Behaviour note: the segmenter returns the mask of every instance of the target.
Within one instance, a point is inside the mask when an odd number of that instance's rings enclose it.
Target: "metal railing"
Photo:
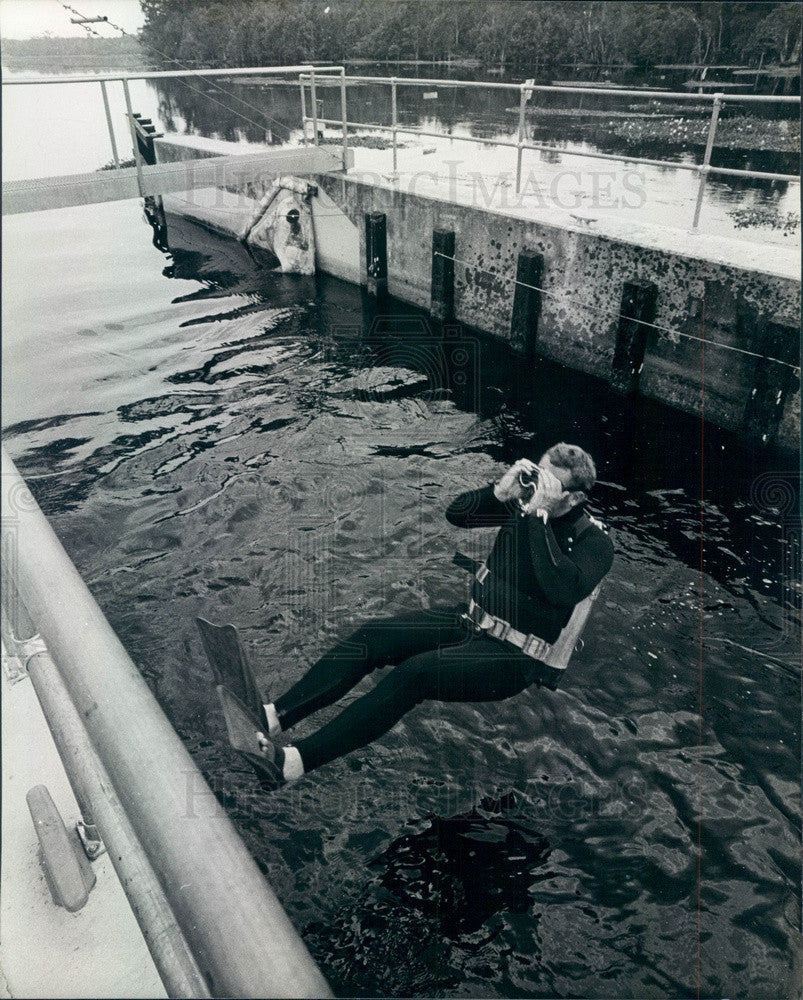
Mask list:
[[[314,67],[310,64],[263,67],[243,67],[231,69],[193,69],[73,75],[32,78],[23,77],[2,80],[2,86],[32,86],[79,83],[97,83],[100,87],[115,170],[121,169],[121,165],[108,96],[107,83],[121,82],[132,141],[132,149],[140,190],[143,190],[143,161],[136,138],[133,121],[133,111],[129,83],[133,80],[153,80],[177,78],[255,76],[253,75],[276,76],[299,73],[323,74],[336,73],[345,79],[345,68],[341,66]],[[347,170],[347,135],[344,130],[342,161],[343,170]],[[306,114],[303,91],[302,87],[302,114]],[[342,84],[342,93],[345,108],[345,83]]]
[[[546,85],[464,81],[434,78],[430,79],[341,75],[341,120],[325,119],[317,114],[316,73],[320,78],[320,70],[313,69],[299,74],[302,99],[302,126],[306,135],[306,123],[313,122],[313,141],[317,144],[319,140],[318,125],[341,126],[345,139],[348,128],[364,128],[390,132],[392,136],[392,158],[394,175],[398,173],[397,137],[399,133],[513,148],[517,150],[516,171],[516,194],[521,191],[523,150],[545,151],[600,160],[615,160],[696,172],[699,178],[692,228],[698,227],[707,180],[710,175],[717,175],[800,183],[799,175],[712,166],[711,161],[720,113],[725,103],[751,103],[800,104],[800,96],[700,94],[591,87],[565,87]],[[636,97],[663,100],[703,102],[710,100],[712,107],[702,164],[691,164],[678,161],[599,152],[567,150],[541,143],[526,142],[525,127],[527,103],[531,94],[536,92],[602,95],[609,97]],[[474,136],[465,136],[401,125],[398,119],[397,89],[399,85],[417,87],[492,89],[519,92],[517,137],[515,141]],[[391,91],[391,121],[390,125],[349,121],[347,117],[346,84],[350,82],[390,85]],[[306,114],[305,88],[308,84],[311,94],[313,115]]]
[[[145,937],[173,995],[247,997],[331,997],[330,988],[229,818],[218,809],[212,816],[195,813],[193,803],[214,801],[212,792],[139,671],[117,637],[3,447],[2,452],[2,567],[31,620],[43,641],[27,651],[26,659],[37,659],[37,694],[42,693],[45,711],[73,720],[71,730],[60,720],[56,745],[79,735],[83,746],[74,746],[63,761],[66,767],[80,769],[69,776],[92,813],[108,846],[137,841],[165,899],[155,892],[138,917],[148,923]],[[124,881],[135,866],[147,877],[130,853],[118,871]],[[170,910],[181,933],[165,941],[172,927]],[[115,801],[123,813],[112,814]],[[186,941],[190,955],[181,953]]]
[[[708,94],[595,87],[566,87],[525,83],[482,82],[429,78],[346,76],[344,65],[304,66],[247,67],[230,69],[192,69],[8,79],[3,81],[3,86],[38,85],[93,82],[100,86],[114,163],[119,170],[120,163],[106,86],[108,82],[121,82],[132,136],[132,149],[141,185],[143,163],[134,132],[129,81],[201,77],[276,76],[298,73],[301,104],[302,143],[307,144],[307,125],[312,123],[312,141],[317,146],[320,140],[319,126],[332,126],[341,128],[343,171],[348,169],[348,129],[360,128],[391,132],[393,173],[398,174],[398,137],[400,133],[516,149],[516,193],[521,191],[523,153],[526,149],[593,159],[633,163],[696,172],[699,178],[692,227],[697,229],[708,177],[714,175],[795,183],[800,183],[799,175],[712,166],[711,161],[721,109],[726,104],[800,104],[800,96]],[[635,97],[671,101],[711,102],[711,114],[703,159],[699,165],[676,160],[642,157],[585,150],[567,150],[543,143],[527,142],[525,136],[527,104],[532,93],[583,94],[628,98]],[[398,86],[504,90],[519,93],[518,123],[516,140],[459,135],[402,125],[398,116]],[[388,85],[391,89],[391,124],[349,121],[347,105],[347,87],[349,83]],[[318,82],[340,87],[341,119],[328,119],[319,114]],[[307,111],[307,88],[309,92],[311,115]]]

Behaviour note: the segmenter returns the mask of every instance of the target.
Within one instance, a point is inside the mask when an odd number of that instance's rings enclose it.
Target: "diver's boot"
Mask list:
[[[218,685],[216,689],[222,708],[231,746],[241,754],[255,770],[264,790],[272,790],[300,777],[305,773],[300,754],[295,747],[280,748],[261,732],[259,723],[240,700],[223,685]]]

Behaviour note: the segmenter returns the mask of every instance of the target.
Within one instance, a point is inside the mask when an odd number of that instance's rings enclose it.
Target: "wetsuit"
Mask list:
[[[283,730],[340,698],[375,668],[394,667],[374,688],[309,737],[293,742],[301,755],[306,772],[369,743],[389,730],[406,712],[424,700],[471,702],[503,700],[534,684],[555,688],[561,672],[527,656],[514,646],[465,627],[460,618],[465,606],[416,612],[367,623],[317,661],[297,683],[274,703]],[[464,493],[450,505],[445,515],[454,526],[467,527],[500,527],[486,564],[489,572],[482,583],[475,582],[472,595],[479,606],[523,632],[536,634],[550,643],[555,641],[577,602],[589,594],[610,568],[614,553],[608,536],[592,524],[578,536],[577,528],[583,513],[581,505],[545,524],[539,517],[521,516],[517,504],[498,501],[491,486]]]

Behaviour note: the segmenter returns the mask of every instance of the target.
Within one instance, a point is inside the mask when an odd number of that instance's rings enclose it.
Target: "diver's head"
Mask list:
[[[561,442],[548,449],[538,461],[539,467],[546,469],[559,479],[565,492],[560,506],[553,511],[554,516],[561,516],[585,500],[596,481],[596,468],[591,456],[578,446]]]

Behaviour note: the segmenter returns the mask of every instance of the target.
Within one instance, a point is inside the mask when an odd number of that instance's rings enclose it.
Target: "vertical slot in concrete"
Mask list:
[[[440,321],[448,323],[454,319],[454,269],[455,237],[454,231],[443,229],[433,229],[432,250],[431,298],[431,314]]]
[[[538,290],[541,286],[544,260],[542,255],[532,250],[523,250],[518,256],[511,325],[511,342],[515,349],[522,352],[528,359],[535,355],[541,306],[541,294]]]
[[[656,285],[648,282],[624,282],[616,341],[610,380],[612,387],[624,393],[633,393],[637,390],[639,378],[643,365],[649,328],[656,315],[658,290]]]
[[[743,431],[746,437],[760,444],[772,444],[776,438],[786,399],[793,393],[799,382],[799,373],[789,365],[799,365],[800,332],[797,328],[763,320],[757,320],[753,336],[749,338],[755,352],[764,356],[755,359],[752,390],[748,394],[743,420]],[[740,315],[740,327],[748,317]]]
[[[386,297],[388,284],[387,251],[387,219],[384,213],[372,212],[365,214],[365,241],[367,288],[369,294],[379,299]]]

